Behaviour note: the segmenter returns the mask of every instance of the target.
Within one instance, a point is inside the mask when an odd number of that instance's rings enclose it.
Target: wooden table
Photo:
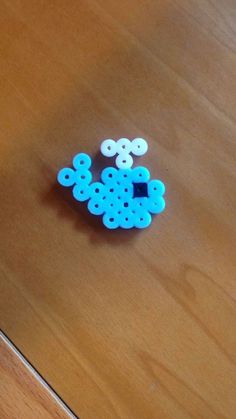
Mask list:
[[[53,419],[51,418],[66,419],[75,419],[74,415],[52,389],[48,385],[43,379],[32,367],[17,349],[7,338],[4,334],[0,332],[0,410],[2,419],[36,418]]]
[[[145,0],[95,0],[67,1],[5,0],[0,3],[0,85],[1,138],[0,143],[0,320],[1,327],[72,409],[83,419],[135,419],[236,418],[236,413],[236,306],[235,208],[236,108],[236,4],[234,0]],[[56,183],[56,174],[61,167],[70,164],[72,156],[81,150],[96,155],[102,138],[145,137],[149,143],[149,153],[139,161],[150,168],[153,177],[162,179],[167,185],[167,209],[154,222],[150,228],[143,231],[105,231],[96,220],[89,218]]]

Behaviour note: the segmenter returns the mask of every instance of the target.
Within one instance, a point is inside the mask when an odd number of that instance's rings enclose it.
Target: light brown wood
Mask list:
[[[26,419],[39,418],[46,419],[59,418],[63,419],[75,417],[42,378],[19,352],[11,342],[0,331],[0,414],[2,419]]]
[[[232,419],[236,418],[236,306],[235,210],[236,106],[236,4],[234,0],[115,0],[48,1],[30,0],[5,0],[0,3],[1,162],[0,175],[0,269],[1,327],[78,415],[87,419],[156,419],[217,418]],[[73,155],[81,150],[96,155],[101,139],[144,136],[149,141],[149,153],[138,161],[150,168],[153,176],[162,179],[167,185],[167,207],[165,213],[156,218],[151,228],[141,232],[106,232],[92,220],[55,183],[57,170],[70,163]]]

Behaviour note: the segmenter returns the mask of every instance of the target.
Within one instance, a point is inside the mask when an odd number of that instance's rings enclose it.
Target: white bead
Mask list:
[[[102,154],[107,157],[114,157],[117,152],[117,145],[115,141],[111,139],[105,139],[101,144],[100,149]]]
[[[117,156],[116,161],[116,166],[120,169],[127,169],[131,168],[133,164],[133,160],[132,156],[127,153],[121,153]]]
[[[117,141],[117,152],[118,154],[123,153],[128,153],[128,155],[131,151],[131,141],[129,139],[125,138],[122,138]]]
[[[131,146],[131,150],[134,155],[139,156],[143,155],[147,152],[148,148],[148,144],[147,144],[146,140],[145,140],[141,138],[136,138],[132,141]]]

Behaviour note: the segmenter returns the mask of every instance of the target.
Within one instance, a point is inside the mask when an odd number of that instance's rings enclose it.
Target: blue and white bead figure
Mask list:
[[[165,208],[165,201],[163,197],[165,191],[165,187],[162,181],[154,179],[150,180],[150,171],[145,167],[139,166],[132,169],[133,161],[131,153],[136,156],[142,156],[148,151],[148,143],[143,138],[136,138],[132,141],[126,138],[122,138],[117,141],[110,139],[104,140],[101,145],[101,153],[107,157],[116,157],[115,161],[117,168],[113,167],[106,167],[101,173],[101,182],[92,182],[92,173],[90,169],[92,162],[90,156],[84,153],[77,154],[73,159],[73,168],[64,168],[59,171],[58,176],[58,182],[65,187],[73,187],[73,195],[76,200],[81,202],[88,201],[87,206],[89,212],[94,215],[101,216],[104,226],[110,229],[114,229],[118,228],[129,229],[134,227],[140,229],[148,227],[152,221],[152,215],[161,213]]]

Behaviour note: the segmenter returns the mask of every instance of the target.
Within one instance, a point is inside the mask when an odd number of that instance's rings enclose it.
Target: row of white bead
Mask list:
[[[100,148],[103,155],[107,157],[112,157],[118,154],[116,161],[116,166],[121,169],[126,169],[132,167],[133,161],[133,157],[129,154],[131,153],[137,156],[144,155],[148,149],[148,145],[145,139],[140,138],[136,138],[131,141],[126,138],[120,138],[117,142],[111,139],[107,139],[102,142]]]

